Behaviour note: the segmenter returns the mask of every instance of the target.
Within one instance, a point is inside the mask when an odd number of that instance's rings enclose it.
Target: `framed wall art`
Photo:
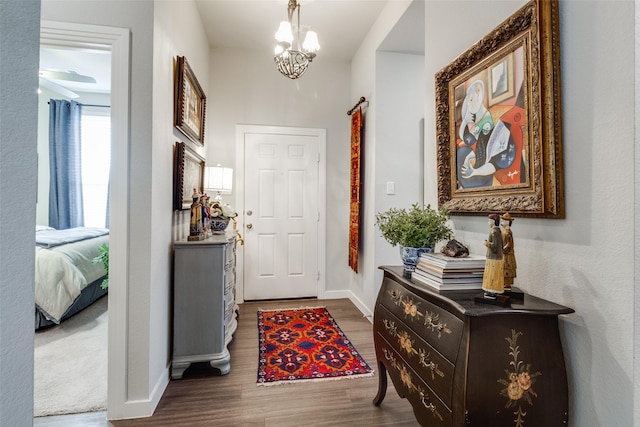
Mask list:
[[[196,77],[184,56],[178,56],[176,63],[176,71],[174,81],[174,126],[191,140],[201,145],[204,145],[205,115],[206,105],[206,97]]]
[[[452,214],[484,214],[507,211],[514,215],[553,218],[564,218],[564,198],[562,154],[558,11],[558,0],[532,0],[477,43],[436,74],[436,120],[439,206],[448,210]]]
[[[205,163],[204,159],[192,150],[182,142],[177,142],[174,147],[174,191],[173,204],[174,210],[189,210],[192,203],[192,196],[194,187],[199,192],[203,192]]]

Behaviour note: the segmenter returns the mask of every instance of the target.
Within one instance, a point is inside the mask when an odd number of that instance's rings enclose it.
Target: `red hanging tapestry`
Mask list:
[[[358,273],[358,254],[359,242],[360,220],[360,207],[361,179],[361,164],[360,164],[362,144],[361,140],[363,124],[363,117],[361,108],[358,108],[351,116],[351,184],[350,207],[349,238],[349,265],[354,272]]]
[[[267,385],[289,383],[296,381],[368,377],[373,376],[373,371],[355,348],[330,314],[324,307],[295,309],[283,309],[267,311],[258,310],[259,360],[257,385]]]

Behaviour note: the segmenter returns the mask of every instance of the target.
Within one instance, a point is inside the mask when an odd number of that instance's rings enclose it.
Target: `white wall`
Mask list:
[[[152,205],[149,217],[151,225],[151,248],[156,248],[151,254],[150,286],[148,298],[152,308],[150,315],[150,335],[149,348],[151,353],[146,356],[150,364],[151,379],[166,378],[171,358],[171,297],[172,268],[173,256],[172,241],[188,236],[189,215],[187,211],[178,211],[171,215],[173,203],[172,191],[173,185],[173,148],[176,141],[185,141],[197,152],[204,156],[204,148],[192,143],[179,131],[173,127],[173,97],[175,60],[178,55],[185,56],[204,92],[208,95],[209,55],[209,45],[195,3],[163,0],[155,2],[153,36],[153,115],[152,130],[153,149],[151,157],[152,165],[152,181],[151,185]],[[156,357],[153,353],[157,353],[163,357]]]
[[[208,164],[219,164],[235,168],[236,124],[317,128],[326,129],[327,204],[326,275],[326,289],[329,297],[333,291],[346,289],[344,278],[348,269],[347,255],[348,241],[349,195],[350,118],[346,113],[358,99],[350,96],[349,87],[349,64],[345,62],[333,62],[323,58],[321,52],[301,78],[294,80],[286,78],[277,71],[270,51],[215,50],[211,52],[211,72],[210,89],[208,93],[206,143]],[[237,188],[233,196],[227,197],[232,204],[238,194]]]
[[[359,270],[358,274],[348,271],[347,278],[349,289],[354,294],[354,300],[359,302],[359,308],[367,315],[372,315],[376,292],[380,285],[376,282],[379,275],[376,263],[383,261],[375,258],[378,231],[375,227],[376,201],[376,169],[378,150],[377,129],[378,99],[376,91],[376,83],[378,79],[376,67],[377,50],[411,3],[411,0],[396,0],[388,2],[356,53],[351,64],[351,97],[356,100],[363,96],[370,102],[365,115],[364,160],[363,168],[364,172],[363,189],[361,196],[361,225],[359,263]],[[382,264],[397,264],[398,257]],[[395,184],[401,186],[413,184],[399,181]],[[349,228],[345,228],[343,232],[347,233]],[[344,185],[349,185],[347,180]]]
[[[163,357],[149,356],[151,379],[166,377],[171,359],[171,336],[172,324],[171,311],[172,297],[171,293],[173,249],[172,241],[188,236],[189,211],[172,211],[173,168],[173,148],[176,141],[183,141],[204,157],[205,149],[191,142],[173,126],[174,102],[173,96],[175,60],[177,56],[185,56],[205,94],[210,94],[208,85],[209,67],[209,45],[194,2],[155,1],[153,44],[153,110],[152,133],[153,147],[152,154],[151,214],[147,217],[150,221],[152,233],[152,246],[150,278],[151,284],[147,298],[152,308],[150,315],[150,349]]]
[[[0,395],[0,426],[20,426],[31,425],[33,414],[33,382],[25,379],[33,378],[34,300],[34,252],[33,227],[35,223],[36,170],[37,108],[37,78],[39,34],[39,1],[10,2],[2,1],[0,7],[0,269]]]
[[[385,52],[378,52],[376,56],[376,104],[375,191],[375,212],[382,212],[392,208],[408,208],[415,203],[422,205],[424,196],[423,185],[424,169],[423,154],[423,144],[425,77],[425,56]],[[393,247],[381,237],[379,230],[375,227],[375,265],[391,264],[396,265],[399,258],[399,246]],[[382,271],[376,270],[373,290],[364,301],[372,308],[382,279]],[[387,195],[386,182],[393,182],[395,186],[395,195]]]

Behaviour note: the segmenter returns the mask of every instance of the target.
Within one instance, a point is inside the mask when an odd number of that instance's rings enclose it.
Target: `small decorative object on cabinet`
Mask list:
[[[187,368],[194,362],[208,362],[211,366],[220,370],[222,375],[230,372],[230,354],[227,347],[237,327],[237,307],[235,300],[235,233],[227,235],[215,235],[205,240],[197,241],[180,240],[174,243],[173,342],[173,356],[171,374],[172,379],[180,379]]]
[[[416,286],[403,275],[402,267],[381,267],[385,273],[374,311],[374,341],[379,373],[379,390],[373,402],[378,407],[385,397],[388,373],[399,395],[409,400],[419,424],[427,426],[566,426],[568,422],[568,390],[566,372],[558,325],[558,315],[573,313],[572,309],[525,294],[523,301],[514,302],[509,308],[474,303],[475,291],[457,291],[439,292]]]

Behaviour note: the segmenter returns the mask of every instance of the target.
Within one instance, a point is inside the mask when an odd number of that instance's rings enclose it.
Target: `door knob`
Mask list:
[[[251,216],[252,214],[252,210],[248,210],[246,214],[248,215],[246,216]]]
[[[246,225],[247,230],[248,229],[252,229],[252,224],[250,223]]]

